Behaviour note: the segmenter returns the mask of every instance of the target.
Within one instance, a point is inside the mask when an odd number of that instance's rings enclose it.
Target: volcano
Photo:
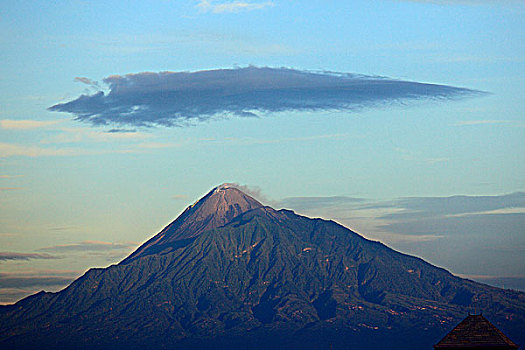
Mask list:
[[[230,184],[224,184],[215,188],[200,200],[190,206],[174,221],[159,233],[149,240],[122,262],[127,263],[140,257],[175,248],[197,236],[205,231],[222,226],[233,220],[236,216],[253,209],[262,207],[263,205],[252,197],[247,195]]]
[[[497,288],[460,278],[419,258],[400,253],[378,242],[368,240],[336,222],[300,216],[289,210],[276,210],[259,202],[233,185],[225,184],[215,188],[186,210],[174,221],[118,264],[103,268],[91,269],[59,293],[40,292],[14,304],[0,307],[0,348],[6,349],[277,349],[429,349],[468,314],[476,309],[517,343],[525,343],[525,293]]]

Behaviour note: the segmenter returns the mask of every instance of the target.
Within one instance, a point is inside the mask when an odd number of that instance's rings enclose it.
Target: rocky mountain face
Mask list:
[[[0,349],[55,348],[96,349],[277,349],[429,349],[462,319],[475,308],[517,343],[525,344],[525,293],[500,289],[459,278],[418,258],[399,253],[378,242],[371,241],[332,221],[304,217],[287,210],[275,210],[262,204],[231,185],[221,185],[188,208],[172,223],[120,263],[103,269],[91,269],[65,289],[56,293],[39,292],[12,305],[0,307]]]
[[[137,258],[163,251],[175,249],[205,231],[225,225],[234,218],[243,213],[256,208],[264,206],[253,198],[245,194],[241,191],[230,184],[224,184],[215,188],[201,199],[189,207],[174,221],[140,247],[121,263],[128,263]]]

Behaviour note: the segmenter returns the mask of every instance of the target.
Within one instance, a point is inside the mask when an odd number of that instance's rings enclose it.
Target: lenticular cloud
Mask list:
[[[244,68],[211,70],[192,72],[177,72],[143,73],[111,76],[103,79],[110,92],[99,91],[91,95],[83,95],[69,102],[54,105],[48,110],[71,113],[79,120],[98,125],[157,126],[183,126],[219,117],[236,116],[242,117],[275,112],[292,111],[351,111],[362,108],[375,107],[398,102],[406,102],[423,99],[444,99],[461,98],[478,94],[479,91],[449,86],[398,80],[388,78],[329,72],[313,72],[282,68],[255,67],[251,66]]]

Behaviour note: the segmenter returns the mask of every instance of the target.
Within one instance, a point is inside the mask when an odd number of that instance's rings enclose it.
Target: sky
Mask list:
[[[332,219],[370,239],[377,240],[405,253],[415,255],[463,277],[508,288],[525,289],[525,1],[483,0],[269,1],[243,0],[223,1],[4,1],[0,2],[0,236],[0,303],[11,303],[40,290],[57,291],[92,267],[104,267],[118,262],[179,215],[187,207],[220,183],[238,183],[268,206],[291,209],[302,215]]]

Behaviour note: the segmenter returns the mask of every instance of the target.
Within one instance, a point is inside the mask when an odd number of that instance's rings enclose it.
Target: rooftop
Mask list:
[[[450,349],[463,348],[474,349],[478,348],[489,349],[518,349],[518,346],[484,317],[481,315],[470,315],[461,322],[440,341],[434,347],[434,349]]]

